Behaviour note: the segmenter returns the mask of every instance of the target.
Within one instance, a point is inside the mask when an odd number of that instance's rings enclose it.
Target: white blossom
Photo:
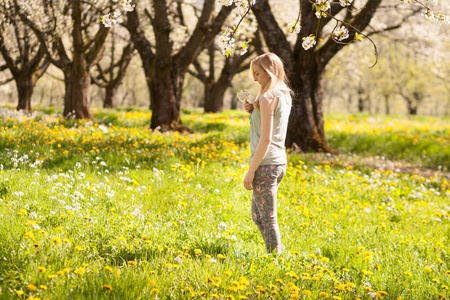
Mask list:
[[[315,36],[311,34],[311,35],[308,36],[303,38],[303,40],[302,47],[306,50],[308,50],[313,47],[316,43]]]
[[[334,33],[334,39],[340,41],[342,41],[348,38],[349,37],[349,33],[348,29],[344,26],[341,26],[335,30]]]
[[[339,0],[340,5],[344,7],[350,6],[352,4],[353,0]]]
[[[247,89],[242,89],[237,92],[237,96],[238,100],[244,103],[245,101],[250,102],[249,99],[250,101],[249,97],[250,99],[250,94]]]
[[[298,20],[294,20],[288,27],[289,32],[299,34],[301,31],[302,26],[301,28],[299,21],[298,23]]]

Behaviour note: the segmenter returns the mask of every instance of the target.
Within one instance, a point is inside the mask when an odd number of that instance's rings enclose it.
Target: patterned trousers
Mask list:
[[[279,229],[277,219],[277,189],[286,171],[286,165],[262,165],[256,170],[253,182],[253,190],[251,212],[253,221],[257,226],[264,240],[267,252],[272,253],[275,249],[279,254],[282,250],[282,248]]]

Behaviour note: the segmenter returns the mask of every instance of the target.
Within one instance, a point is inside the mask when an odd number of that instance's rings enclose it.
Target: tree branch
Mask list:
[[[349,31],[350,41],[354,39],[355,33],[363,31],[369,24],[382,0],[368,0],[366,4],[362,10],[356,15],[351,23],[348,23],[349,27]],[[346,45],[345,41],[342,43],[338,43],[331,37],[323,46],[316,51],[319,56],[322,67],[326,65],[336,53]],[[372,42],[375,48],[375,49],[377,55],[376,45]]]
[[[294,64],[294,59],[293,54],[290,43],[288,41],[283,31],[278,24],[270,7],[268,0],[258,0],[252,7],[252,11],[256,17],[259,27],[259,29],[262,33],[268,47],[270,51],[275,53],[285,62],[286,66],[292,67]]]

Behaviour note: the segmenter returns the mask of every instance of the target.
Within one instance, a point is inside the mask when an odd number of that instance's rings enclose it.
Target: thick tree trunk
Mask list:
[[[206,112],[217,113],[222,111],[224,103],[224,98],[227,88],[230,86],[233,75],[225,70],[223,70],[221,76],[218,81],[213,83],[205,84],[205,98],[204,111]]]
[[[28,76],[24,75],[26,76],[21,76],[24,78],[19,78],[15,81],[18,93],[19,98],[18,103],[17,110],[23,110],[27,113],[31,113],[31,100],[35,84],[33,83],[33,79]]]
[[[81,67],[74,67],[76,61],[74,58],[74,62],[72,65],[72,69],[66,72],[64,72],[65,76],[65,94],[64,117],[74,117],[78,119],[84,119],[82,118],[92,119],[93,117],[90,107],[90,86],[91,80],[89,72],[85,69]]]
[[[417,115],[417,105],[411,101],[409,102],[408,103],[408,107],[409,115]]]
[[[163,132],[171,130],[192,132],[190,129],[182,125],[180,117],[180,112],[182,89],[184,78],[184,74],[171,70],[169,66],[162,64],[158,66],[156,71],[152,80],[146,80],[150,91],[151,103],[150,108],[152,111],[151,128],[154,129],[158,128]]]
[[[306,152],[316,151],[330,152],[332,153],[337,152],[328,145],[325,137],[323,111],[322,102],[323,98],[322,79],[322,72],[319,67],[312,63],[309,67],[294,68],[299,71],[293,73],[290,80],[293,90],[297,92],[293,99],[293,103],[288,127],[288,131],[286,139],[286,146],[295,148],[299,147],[301,151]]]
[[[117,106],[117,87],[109,85],[105,88],[106,92],[104,100],[104,108],[116,108]]]
[[[223,111],[224,99],[225,93],[228,87],[228,85],[223,85],[216,83],[210,88],[212,89],[206,89],[205,92],[205,102],[204,111],[208,113],[218,113],[222,111]]]

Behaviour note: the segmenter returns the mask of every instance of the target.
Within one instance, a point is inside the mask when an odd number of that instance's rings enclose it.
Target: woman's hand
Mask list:
[[[252,113],[252,112],[254,108],[253,104],[248,102],[249,101],[245,101],[244,104],[245,109],[248,113]]]
[[[253,172],[248,171],[244,179],[244,187],[248,190],[252,190],[252,184],[254,177],[255,173]]]

